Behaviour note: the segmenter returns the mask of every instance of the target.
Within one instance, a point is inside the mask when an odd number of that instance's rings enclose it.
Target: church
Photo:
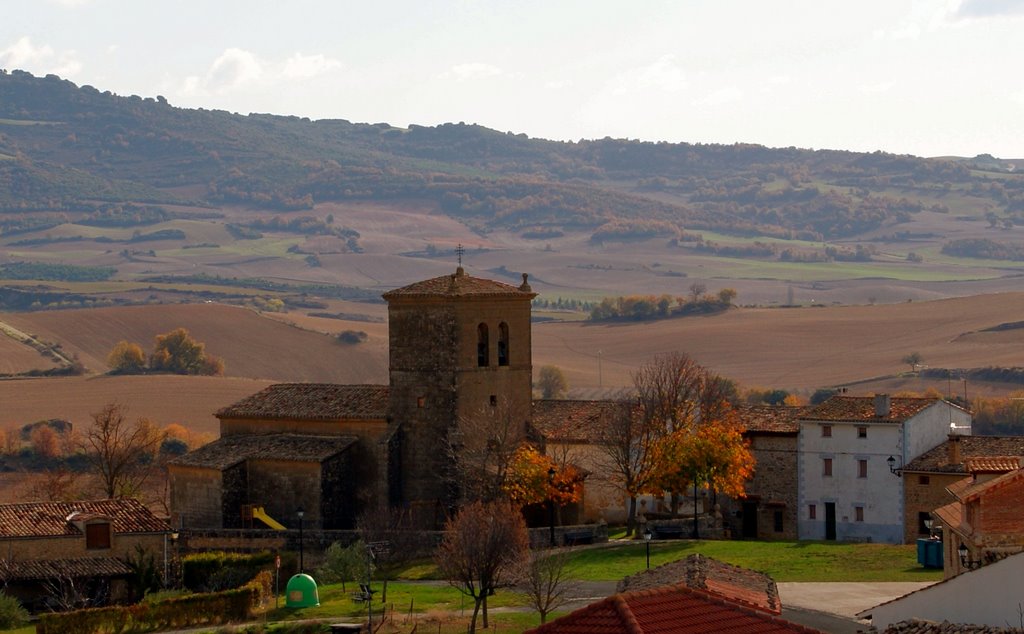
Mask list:
[[[519,286],[467,275],[460,265],[455,273],[414,283],[385,293],[389,319],[389,384],[383,385],[276,384],[218,411],[221,438],[173,461],[169,466],[172,524],[190,528],[240,528],[252,525],[253,516],[292,526],[300,507],[307,528],[351,529],[361,511],[387,505],[404,508],[416,526],[436,529],[458,504],[459,492],[449,476],[454,466],[451,437],[459,420],[487,421],[513,413],[512,432],[520,441],[535,433],[536,406],[532,398],[531,301],[535,296],[524,273]]]

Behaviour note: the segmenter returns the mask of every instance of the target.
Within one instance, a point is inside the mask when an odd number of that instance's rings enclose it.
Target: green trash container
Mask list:
[[[314,579],[310,576],[306,574],[297,574],[290,578],[286,586],[286,602],[285,606],[289,608],[298,608],[319,606],[317,585]]]

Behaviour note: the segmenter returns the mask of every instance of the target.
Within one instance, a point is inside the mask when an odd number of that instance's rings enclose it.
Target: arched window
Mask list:
[[[478,366],[485,367],[489,365],[489,345],[488,328],[485,323],[480,323],[478,326],[478,333],[477,354]]]
[[[498,355],[498,366],[509,366],[509,329],[507,323],[501,322],[499,326]]]

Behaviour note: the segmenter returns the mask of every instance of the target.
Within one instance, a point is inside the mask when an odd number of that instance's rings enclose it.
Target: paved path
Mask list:
[[[859,612],[928,586],[932,582],[847,582],[813,583],[782,582],[777,584],[782,604],[786,607],[808,609],[854,619]]]

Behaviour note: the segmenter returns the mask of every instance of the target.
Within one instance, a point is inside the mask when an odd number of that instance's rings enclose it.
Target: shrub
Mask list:
[[[260,570],[272,565],[275,557],[269,552],[251,554],[231,553],[218,551],[188,555],[182,562],[183,584],[192,591],[216,591],[239,587],[256,577]]]
[[[339,342],[346,344],[357,344],[365,342],[368,338],[367,332],[362,331],[346,330],[336,335]]]
[[[20,604],[18,600],[0,591],[0,629],[11,629],[19,627],[28,621],[29,616],[27,612]]]

